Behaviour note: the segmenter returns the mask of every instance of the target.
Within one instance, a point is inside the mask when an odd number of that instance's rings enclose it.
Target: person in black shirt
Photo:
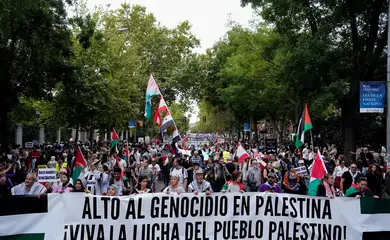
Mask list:
[[[7,187],[6,182],[6,178],[5,174],[1,174],[3,175],[0,175],[0,197],[7,196],[11,196],[11,192],[9,188]]]
[[[346,191],[350,188],[352,184],[356,184],[359,178],[360,178],[363,176],[358,170],[356,164],[351,164],[350,169],[349,171],[343,173],[342,178],[341,176],[340,190],[345,194]]]

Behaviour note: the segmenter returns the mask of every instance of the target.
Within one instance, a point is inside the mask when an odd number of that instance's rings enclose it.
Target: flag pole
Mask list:
[[[313,153],[314,151],[314,143],[313,139],[312,130],[310,129],[311,142],[311,146]]]

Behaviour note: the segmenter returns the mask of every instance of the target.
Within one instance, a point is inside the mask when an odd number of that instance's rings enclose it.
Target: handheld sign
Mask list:
[[[56,176],[56,169],[54,168],[39,168],[38,171],[37,181],[40,182],[54,182],[58,181],[57,177]]]

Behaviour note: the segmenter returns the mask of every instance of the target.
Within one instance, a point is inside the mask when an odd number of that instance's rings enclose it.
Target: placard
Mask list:
[[[39,168],[38,171],[37,181],[40,182],[57,182],[58,180],[58,178],[56,176],[56,169],[54,168]]]
[[[386,94],[385,82],[361,82],[360,85],[360,113],[383,113],[384,111],[385,96]]]
[[[276,154],[277,152],[277,139],[265,139],[265,145],[266,153],[269,154]]]

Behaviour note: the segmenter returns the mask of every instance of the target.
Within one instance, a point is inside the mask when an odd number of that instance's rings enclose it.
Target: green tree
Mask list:
[[[301,98],[310,103],[316,98],[330,98],[336,106],[341,108],[342,126],[344,141],[344,153],[348,155],[354,150],[358,135],[359,111],[359,81],[376,81],[385,79],[386,70],[385,65],[385,48],[387,44],[388,27],[387,22],[387,11],[388,1],[382,0],[311,1],[291,0],[286,1],[266,0],[241,0],[243,5],[252,4],[253,8],[258,8],[261,16],[268,24],[272,24],[277,32],[284,37],[285,52],[290,54],[285,59],[285,71],[284,76],[288,77],[287,85],[300,94]],[[302,105],[303,101],[297,104]],[[323,108],[327,108],[326,104]]]
[[[9,113],[13,111],[18,102],[21,95],[34,98],[52,97],[53,90],[56,84],[61,81],[66,82],[70,77],[70,64],[68,60],[72,52],[70,34],[66,19],[65,3],[60,0],[54,0],[50,1],[42,0],[31,1],[25,0],[19,1],[5,0],[0,2],[0,95],[0,117],[1,121],[0,128],[1,144],[3,149],[7,146],[8,138],[8,134],[7,129],[9,121]]]

